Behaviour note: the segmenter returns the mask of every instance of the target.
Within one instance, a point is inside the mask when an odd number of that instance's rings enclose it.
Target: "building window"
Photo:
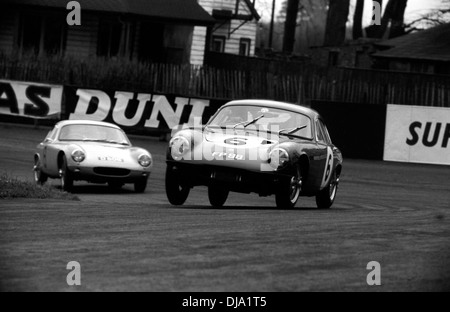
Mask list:
[[[138,53],[139,60],[145,62],[149,62],[162,63],[166,61],[166,52],[164,48],[164,37],[166,25],[160,23],[142,22],[140,25],[139,46]]]
[[[247,38],[242,38],[240,39],[239,48],[239,55],[244,56],[250,56],[251,39]]]
[[[121,42],[122,24],[118,21],[102,20],[100,23],[99,30],[97,51],[97,55],[107,57],[113,57],[118,55]]]
[[[57,55],[62,54],[65,46],[66,36],[66,22],[58,16],[40,16],[29,14],[25,14],[21,16],[19,28],[19,48],[22,53],[32,53],[38,55]]]
[[[225,51],[225,47],[226,37],[224,36],[213,36],[212,38],[212,42],[211,51],[216,52],[224,53]]]

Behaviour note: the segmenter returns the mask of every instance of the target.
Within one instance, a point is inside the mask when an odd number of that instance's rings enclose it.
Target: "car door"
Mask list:
[[[324,165],[323,174],[321,184],[321,189],[327,186],[332,178],[332,174],[334,169],[336,160],[335,157],[335,149],[332,143],[327,129],[322,119],[318,118],[317,121],[317,126],[322,137],[322,141],[319,143],[323,144],[323,147],[326,151],[326,161]]]
[[[315,190],[319,190],[324,188],[327,184],[330,178],[333,166],[333,151],[328,141],[329,141],[322,124],[319,118],[317,118],[314,123],[315,128],[316,146],[314,153],[310,171],[310,176],[313,180]]]
[[[49,135],[42,143],[42,157],[43,157],[42,161],[44,170],[48,175],[53,176],[58,176],[57,159],[57,153],[59,150],[58,146],[57,139],[58,128],[55,127],[53,131]]]

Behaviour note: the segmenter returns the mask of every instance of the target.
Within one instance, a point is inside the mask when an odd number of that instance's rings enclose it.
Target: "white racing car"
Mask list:
[[[231,101],[220,108],[205,126],[180,130],[173,135],[168,148],[166,176],[166,193],[170,203],[176,205],[182,205],[188,197],[191,188],[198,186],[207,186],[209,200],[212,206],[223,207],[230,192],[249,193],[255,192],[261,196],[275,195],[277,208],[293,208],[300,196],[315,196],[318,208],[330,208],[335,200],[339,183],[343,160],[341,152],[331,141],[328,131],[322,118],[317,112],[302,106],[281,102],[257,100]]]
[[[153,163],[151,154],[146,150],[132,145],[123,130],[117,126],[109,123],[79,120],[75,121],[61,121],[50,131],[44,141],[37,146],[37,151],[34,156],[34,177],[37,184],[44,184],[48,178],[60,179],[62,190],[71,191],[75,181],[81,180],[93,183],[108,183],[111,188],[119,188],[128,183],[133,183],[135,191],[140,193],[145,191]]]

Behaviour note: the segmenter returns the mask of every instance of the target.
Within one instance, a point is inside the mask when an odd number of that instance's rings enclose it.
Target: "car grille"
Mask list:
[[[105,176],[109,176],[124,177],[129,175],[131,171],[127,169],[118,168],[100,167],[96,167],[93,169],[96,174],[97,174]]]

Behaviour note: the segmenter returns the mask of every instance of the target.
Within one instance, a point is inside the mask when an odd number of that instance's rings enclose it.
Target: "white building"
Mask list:
[[[254,4],[255,0],[198,0],[198,3],[211,15],[216,19],[217,23],[212,27],[195,27],[193,34],[190,62],[195,65],[202,65],[204,60],[205,53],[209,51],[225,53],[246,56],[254,56],[257,28],[257,23],[260,17],[255,8]]]

